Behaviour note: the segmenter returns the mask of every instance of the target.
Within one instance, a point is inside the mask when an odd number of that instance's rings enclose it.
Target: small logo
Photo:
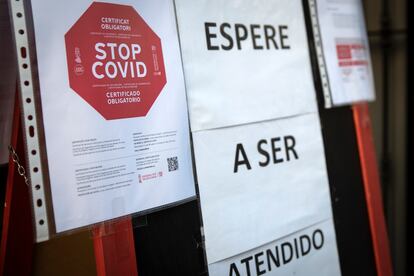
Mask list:
[[[79,76],[84,74],[85,70],[82,64],[76,64],[74,68],[74,72],[76,76]]]
[[[80,49],[77,47],[75,47],[75,62],[79,64],[83,62],[82,61],[80,55]]]

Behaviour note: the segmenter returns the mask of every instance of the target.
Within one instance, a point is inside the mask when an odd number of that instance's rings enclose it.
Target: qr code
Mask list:
[[[178,157],[170,157],[172,158],[167,158],[168,166],[168,170],[169,172],[178,170],[179,168]]]

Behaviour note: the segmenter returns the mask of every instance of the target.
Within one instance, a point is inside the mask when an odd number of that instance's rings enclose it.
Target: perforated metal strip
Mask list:
[[[40,147],[38,133],[37,116],[35,106],[35,101],[33,85],[31,60],[27,30],[27,24],[23,0],[9,0],[10,9],[15,40],[19,78],[19,82],[21,97],[21,106],[23,119],[24,133],[26,143],[27,161],[27,171],[30,181],[30,186],[32,193],[33,210],[36,234],[36,241],[41,242],[49,239],[49,226],[46,208],[45,192],[43,174],[40,153]]]
[[[320,32],[316,0],[308,0],[309,7],[312,26],[312,30],[314,38],[314,42],[317,56],[317,59],[320,75],[324,98],[325,108],[331,108],[332,106],[331,91],[329,81],[326,64],[323,49]]]

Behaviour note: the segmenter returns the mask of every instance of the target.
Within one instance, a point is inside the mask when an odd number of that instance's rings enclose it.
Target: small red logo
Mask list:
[[[85,71],[84,68],[81,64],[76,64],[74,70],[75,75],[79,76],[83,74],[84,74]]]

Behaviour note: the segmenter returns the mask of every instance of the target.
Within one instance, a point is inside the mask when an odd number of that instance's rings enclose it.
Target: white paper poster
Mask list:
[[[290,116],[297,114],[316,111],[316,104],[301,0],[243,1],[213,0],[175,0],[176,7],[189,106],[191,129],[195,131],[242,124]]]
[[[185,91],[173,2],[168,0],[136,1],[114,1],[106,2],[80,1],[32,0],[43,116],[54,217],[57,232],[63,231],[129,214],[171,204],[195,196],[190,149]]]
[[[317,0],[317,11],[324,55],[326,64],[332,103],[335,106],[349,104],[361,101],[374,101],[375,95],[373,77],[370,53],[361,0]]]
[[[326,223],[327,250],[333,257],[323,260],[326,253],[313,255],[299,268],[283,268],[278,271],[302,272],[317,263],[336,260],[329,269],[330,275],[340,275],[337,258],[329,189],[308,48],[301,0],[290,1],[274,0],[265,2],[256,0],[231,1],[225,0],[201,1],[175,0],[189,106],[190,120],[192,131],[207,261],[210,275],[254,275],[252,271],[230,269],[240,256],[280,240],[319,223]]]
[[[332,217],[330,196],[324,156],[324,152],[318,115],[315,113],[284,119],[193,133],[193,138],[201,207],[204,228],[207,262],[211,264],[250,250]]]
[[[210,275],[227,275],[231,276],[242,275],[258,276],[261,275],[287,275],[306,276],[313,275],[324,276],[341,275],[340,267],[336,245],[335,232],[332,218],[318,223],[305,229],[300,230],[287,236],[250,251],[216,263],[209,265],[209,271]]]

